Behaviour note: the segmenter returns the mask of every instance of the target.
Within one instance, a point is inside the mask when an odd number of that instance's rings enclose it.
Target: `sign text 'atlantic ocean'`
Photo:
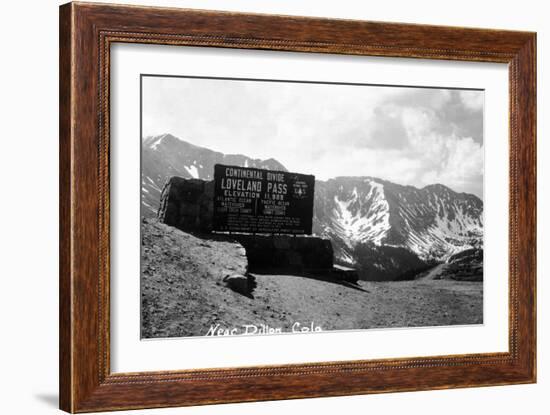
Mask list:
[[[231,166],[216,164],[214,168],[214,179],[215,183],[213,227],[215,231],[230,232],[295,234],[311,234],[312,228],[314,185],[314,176],[295,173]]]

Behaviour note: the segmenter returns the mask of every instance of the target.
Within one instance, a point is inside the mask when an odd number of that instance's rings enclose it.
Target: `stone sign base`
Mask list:
[[[239,242],[245,248],[250,271],[263,270],[298,272],[310,271],[323,273],[337,279],[348,282],[357,282],[357,274],[355,270],[333,265],[333,250],[330,240],[311,236],[267,235],[237,234],[224,234],[231,239]],[[172,177],[165,186],[162,192],[158,218],[160,222],[177,228],[185,232],[208,234],[212,233],[214,182],[210,181]]]
[[[175,176],[168,180],[162,191],[158,216],[159,221],[166,224],[187,232],[211,232],[212,228],[214,182],[197,179],[186,179]]]
[[[286,235],[264,235],[232,234],[230,237],[243,245],[246,251],[247,257],[249,264],[249,270],[270,269],[296,271],[317,270],[321,271],[326,270],[332,270],[333,266],[333,249],[330,241],[319,237],[299,236],[295,237]]]

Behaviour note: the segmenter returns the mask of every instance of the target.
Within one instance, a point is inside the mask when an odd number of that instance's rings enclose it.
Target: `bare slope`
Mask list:
[[[482,323],[482,283],[441,280],[431,280],[392,282],[360,282],[358,286],[346,285],[322,276],[304,275],[254,275],[257,285],[250,298],[230,290],[222,280],[227,274],[245,272],[246,260],[242,247],[236,242],[198,238],[162,224],[147,220],[143,222],[142,299],[142,337],[174,337],[206,335],[211,326],[230,329],[244,324],[263,325],[290,331],[296,321],[305,327],[313,322],[324,330],[363,329],[378,327],[395,327],[464,324]]]

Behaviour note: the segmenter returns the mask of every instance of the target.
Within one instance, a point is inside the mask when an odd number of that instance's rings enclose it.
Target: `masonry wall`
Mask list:
[[[327,270],[333,268],[333,250],[330,240],[312,236],[266,235],[232,234],[227,237],[242,243],[246,251],[250,270],[272,269],[300,271],[311,270]],[[179,177],[171,177],[162,191],[158,218],[160,222],[173,226],[185,232],[198,233],[210,233],[212,229],[214,182],[195,179],[186,179]]]
[[[158,213],[158,217],[159,221],[166,224],[188,232],[212,232],[212,226],[213,205],[214,187],[214,182],[197,179],[186,179],[174,176],[168,180],[161,194],[160,207]]]
[[[245,248],[249,264],[249,270],[276,269],[286,269],[295,271],[318,270],[323,270],[332,269],[333,265],[333,250],[330,240],[317,237],[303,236],[275,235],[276,236],[264,235],[235,234],[231,237],[241,243]]]

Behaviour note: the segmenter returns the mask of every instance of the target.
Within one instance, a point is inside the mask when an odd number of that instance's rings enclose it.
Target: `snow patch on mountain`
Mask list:
[[[457,193],[442,185],[428,186],[422,189],[400,185],[375,178],[339,177],[325,182],[318,181],[316,185],[314,227],[315,232],[332,240],[336,258],[344,263],[353,265],[356,259],[354,252],[359,245],[367,243],[382,246],[406,248],[425,261],[444,261],[452,255],[465,249],[482,247],[483,223],[483,202],[474,195]]]
[[[149,139],[149,148],[153,150],[157,150],[157,149],[160,143],[161,144],[163,139],[166,138],[167,134],[163,134],[163,135],[156,137],[155,136],[153,140]]]
[[[199,174],[196,166],[194,165],[190,165],[192,166],[184,166],[184,167],[189,174],[190,174],[192,178],[198,179],[199,178]]]
[[[334,219],[333,224],[338,235],[342,237],[348,247],[352,247],[357,242],[371,241],[379,245],[390,227],[389,220],[389,207],[387,202],[384,197],[384,192],[382,184],[370,181],[371,188],[363,200],[358,193],[357,187],[354,187],[350,199],[341,200],[339,195],[334,196],[335,207],[334,208]],[[365,201],[370,201],[371,205],[367,215],[364,215],[362,204]]]

